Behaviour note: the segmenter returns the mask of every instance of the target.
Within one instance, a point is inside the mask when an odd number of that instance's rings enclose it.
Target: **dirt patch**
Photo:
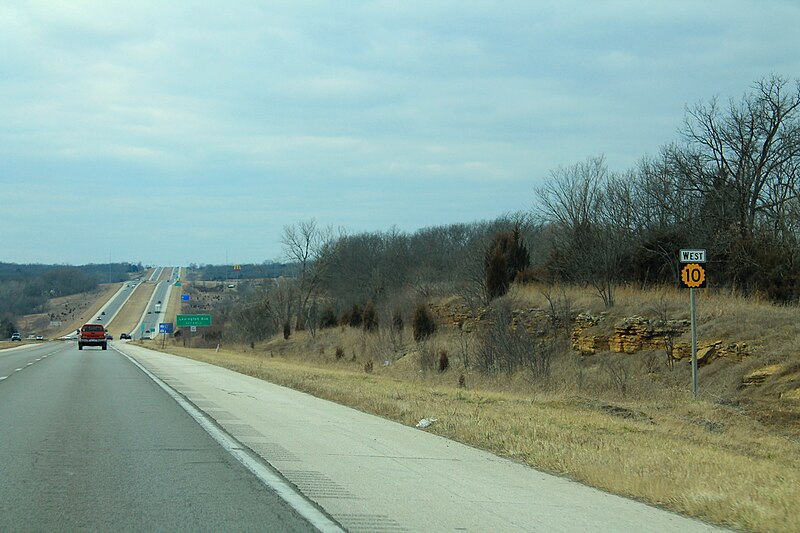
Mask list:
[[[619,417],[624,419],[647,422],[655,424],[655,421],[648,415],[644,412],[613,404],[587,400],[582,403],[586,406],[600,411],[615,417]]]

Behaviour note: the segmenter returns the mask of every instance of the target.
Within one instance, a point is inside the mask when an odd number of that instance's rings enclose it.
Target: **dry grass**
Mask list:
[[[746,530],[783,532],[794,531],[800,517],[800,442],[758,422],[741,409],[708,401],[691,402],[688,395],[664,401],[664,393],[651,400],[624,400],[580,395],[538,387],[523,375],[493,378],[465,371],[466,388],[457,387],[460,370],[452,369],[445,373],[421,372],[415,351],[385,367],[372,350],[381,342],[374,336],[348,329],[321,332],[314,338],[296,333],[288,342],[277,338],[255,349],[202,350],[173,347],[168,351],[220,365],[409,425],[424,417],[439,418],[430,430],[441,435],[524,462],[539,469],[571,477],[587,484],[715,523]],[[364,371],[365,360],[375,360],[374,371]],[[336,347],[343,347],[344,357],[336,360]]]
[[[689,365],[684,362],[669,370],[657,354],[602,354],[584,359],[570,352],[553,357],[550,378],[535,378],[529,373],[486,375],[464,367],[463,355],[474,348],[475,339],[455,329],[442,328],[425,344],[414,343],[408,330],[398,335],[384,330],[371,334],[349,328],[321,330],[315,336],[295,331],[287,342],[281,336],[251,347],[227,347],[220,351],[167,347],[173,353],[220,365],[409,425],[427,416],[439,419],[430,431],[606,490],[719,524],[747,531],[795,532],[800,521],[800,376],[798,309],[743,299],[735,295],[701,291],[697,296],[700,339],[746,343],[751,354],[740,361],[720,360],[700,369],[701,400],[691,401]],[[610,328],[616,320],[634,315],[655,316],[657,309],[667,309],[671,318],[689,318],[688,292],[676,290],[646,292],[620,287],[616,306],[608,311],[589,289],[567,287],[558,293],[573,311],[604,313]],[[516,287],[510,297],[519,307],[548,307],[540,287]],[[424,369],[424,359],[447,351],[451,367],[444,373]],[[760,386],[742,387],[743,376],[766,368],[774,373]],[[619,389],[614,373],[624,369],[626,389]]]

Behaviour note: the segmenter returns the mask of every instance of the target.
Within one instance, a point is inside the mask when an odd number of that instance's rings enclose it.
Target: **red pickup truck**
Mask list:
[[[81,350],[85,346],[101,346],[102,350],[107,350],[107,343],[105,327],[101,324],[89,324],[84,324],[80,329],[78,341],[78,349]]]

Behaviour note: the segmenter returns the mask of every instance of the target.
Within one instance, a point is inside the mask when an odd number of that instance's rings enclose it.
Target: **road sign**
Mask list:
[[[681,249],[679,255],[679,261],[684,265],[680,273],[681,286],[691,289],[690,290],[691,337],[692,385],[692,393],[693,399],[697,400],[698,390],[697,334],[696,319],[696,305],[695,288],[703,288],[707,286],[707,277],[705,269],[703,265],[707,261],[705,249]]]
[[[159,333],[172,334],[173,332],[173,323],[159,323]]]
[[[191,332],[195,332],[197,331],[197,327],[195,326],[191,326],[190,329]]]
[[[681,263],[706,263],[706,249],[681,249],[679,255],[679,259]]]
[[[186,294],[182,294],[181,297],[182,301],[189,301],[190,299],[190,295]]]
[[[176,315],[176,322],[178,327],[187,326],[212,326],[212,318],[210,314],[197,314],[193,315]]]
[[[176,281],[174,285],[175,286],[179,287],[183,285],[182,284],[180,281]]]
[[[702,265],[694,263],[689,263],[684,266],[681,271],[681,282],[683,287],[688,288],[705,288],[707,285],[707,279],[705,269]]]

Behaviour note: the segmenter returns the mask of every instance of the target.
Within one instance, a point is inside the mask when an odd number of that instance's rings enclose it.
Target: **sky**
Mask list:
[[[136,1],[25,0],[0,3],[0,262],[62,264],[129,262],[158,265],[259,263],[284,259],[280,241],[285,226],[309,220],[351,233],[397,229],[408,232],[431,226],[494,219],[504,214],[535,209],[536,191],[554,170],[603,154],[610,170],[623,172],[678,138],[687,107],[714,98],[740,100],[758,80],[775,74],[794,80],[800,76],[800,3],[795,0],[507,1],[448,0]]]

